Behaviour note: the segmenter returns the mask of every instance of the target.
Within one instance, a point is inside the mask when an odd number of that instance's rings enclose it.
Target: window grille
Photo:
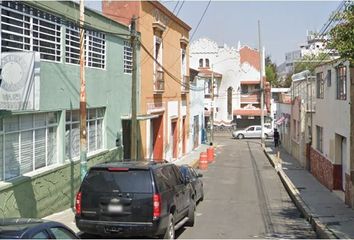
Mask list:
[[[346,67],[342,65],[341,65],[336,68],[337,79],[337,99],[340,100],[346,100],[347,96],[347,88],[346,90],[347,84],[347,80]]]
[[[84,38],[85,58],[85,66],[104,69],[105,67],[106,51],[106,47],[105,34],[98,32],[90,30],[85,30]],[[72,23],[68,23],[66,27],[66,63],[79,64],[80,62],[80,28]]]
[[[8,180],[38,169],[58,163],[57,152],[57,137],[58,115],[55,111],[51,113],[31,114],[17,115],[6,118],[0,122],[1,126],[0,139],[0,181]]]
[[[133,59],[132,58],[132,48],[130,42],[126,41],[124,41],[124,73],[126,73],[131,74],[132,72]]]
[[[1,34],[2,44],[1,51],[5,52],[14,51],[32,51],[39,52],[41,59],[59,62],[61,61],[61,18],[26,5],[21,2],[9,1],[3,1],[1,4]]]
[[[86,122],[87,126],[87,153],[93,153],[102,149],[103,149],[103,128],[104,108],[96,108],[94,109],[88,109],[87,114],[87,118]],[[80,153],[80,127],[79,110],[66,111],[66,123],[65,144],[65,148],[66,158],[69,159],[79,157]]]
[[[321,72],[319,73],[317,73],[316,76],[317,93],[317,98],[324,98],[324,84],[323,73]]]

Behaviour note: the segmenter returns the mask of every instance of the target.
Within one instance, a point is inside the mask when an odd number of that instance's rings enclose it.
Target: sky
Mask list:
[[[258,48],[258,19],[260,22],[262,45],[265,47],[266,55],[270,55],[272,61],[279,65],[285,60],[285,53],[295,50],[298,50],[300,45],[306,42],[306,36],[307,30],[312,31],[319,31],[339,5],[341,1],[218,1],[212,0],[210,5],[202,21],[190,42],[205,37],[215,41],[220,45],[225,44],[236,47],[239,40],[242,45],[247,45],[254,48]],[[177,14],[178,9],[182,6],[178,13],[178,17],[192,27],[190,37],[194,31],[209,1],[194,1],[186,0],[184,1],[162,1],[162,3],[172,11],[178,2],[177,8],[174,13]],[[86,5],[99,11],[100,2],[95,1],[87,1]]]

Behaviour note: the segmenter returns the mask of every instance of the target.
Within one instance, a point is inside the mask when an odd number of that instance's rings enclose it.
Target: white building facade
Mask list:
[[[260,67],[259,54],[258,50],[252,49],[247,46],[241,46],[240,42],[237,47],[229,47],[225,45],[221,47],[215,42],[206,38],[202,38],[191,43],[190,50],[190,66],[201,71],[206,70],[210,71],[215,75],[222,75],[221,80],[216,80],[214,75],[214,102],[213,106],[214,118],[214,125],[236,123],[238,127],[242,128],[252,124],[259,124],[261,115],[260,102]],[[206,97],[204,101],[210,101],[212,98]],[[264,109],[266,115],[266,110]]]

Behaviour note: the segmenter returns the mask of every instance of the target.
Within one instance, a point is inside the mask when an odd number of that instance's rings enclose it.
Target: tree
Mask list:
[[[270,57],[271,56],[267,56],[265,60],[265,66],[266,78],[269,83],[270,81],[271,86],[278,86],[277,73],[276,69],[277,67],[275,63],[273,63]]]
[[[326,53],[321,53],[317,55],[306,55],[295,63],[293,74],[301,72],[305,70],[308,70],[312,73],[314,73],[315,68],[320,64],[330,60],[330,56]]]
[[[352,1],[342,13],[338,14],[338,18],[336,19],[338,23],[335,27],[331,29],[329,35],[330,35],[330,39],[327,46],[331,49],[335,49],[340,53],[341,58],[346,59],[350,61],[351,65],[354,65],[354,40],[353,42],[354,36],[354,4]]]

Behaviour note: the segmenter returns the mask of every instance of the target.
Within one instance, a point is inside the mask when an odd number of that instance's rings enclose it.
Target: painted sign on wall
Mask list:
[[[5,52],[1,54],[1,65],[2,69],[1,74],[2,80],[0,84],[0,110],[39,110],[39,102],[40,58],[39,53],[29,52]]]

